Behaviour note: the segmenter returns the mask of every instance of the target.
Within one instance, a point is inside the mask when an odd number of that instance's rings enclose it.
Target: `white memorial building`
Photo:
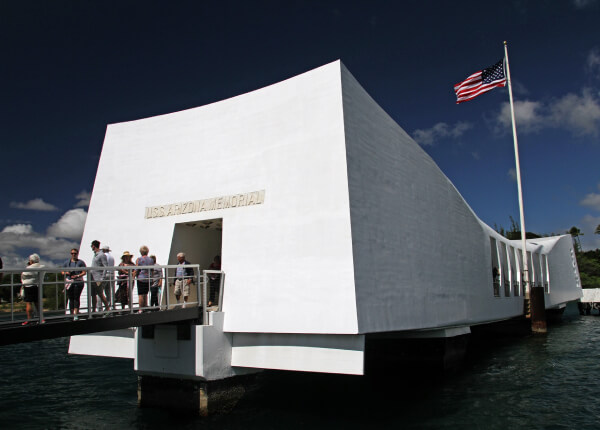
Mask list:
[[[524,308],[520,242],[506,240],[478,218],[433,160],[366,92],[339,60],[295,77],[255,91],[198,108],[108,126],[94,186],[81,247],[81,258],[91,262],[90,242],[96,239],[111,245],[115,255],[147,245],[161,264],[176,264],[176,253],[184,251],[188,260],[206,269],[215,255],[221,255],[225,280],[222,312],[211,313],[211,326],[194,326],[190,340],[179,340],[168,327],[158,328],[152,341],[124,333],[72,337],[69,352],[135,358],[135,369],[141,373],[215,380],[254,369],[277,369],[356,374],[364,373],[365,338],[381,332],[399,336],[450,337],[469,333],[471,326],[520,317]],[[570,235],[528,241],[531,282],[545,288],[545,307],[559,309],[582,294]]]

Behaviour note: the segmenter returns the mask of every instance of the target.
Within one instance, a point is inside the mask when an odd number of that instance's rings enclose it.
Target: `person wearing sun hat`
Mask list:
[[[26,271],[21,274],[21,281],[24,293],[24,300],[26,304],[26,310],[27,320],[21,324],[26,325],[30,323],[34,315],[34,307],[39,313],[39,292],[38,290],[40,282],[43,282],[44,274],[37,271]],[[35,269],[43,267],[40,263],[40,259],[39,255],[34,253],[29,256],[27,269]]]

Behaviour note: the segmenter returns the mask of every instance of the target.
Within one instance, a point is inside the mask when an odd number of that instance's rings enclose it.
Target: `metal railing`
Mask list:
[[[494,279],[493,282],[493,291],[494,297],[500,297],[500,280],[498,279]]]
[[[510,287],[511,285],[509,281],[508,280],[504,280],[504,296],[506,297],[510,297]]]
[[[71,318],[76,319],[69,305],[70,288],[75,288],[70,277],[81,273],[85,274],[77,286],[82,287],[78,318],[91,318],[138,312],[164,311],[180,307],[201,306],[204,314],[203,323],[207,324],[209,311],[221,311],[225,273],[219,270],[201,270],[198,264],[184,265],[126,266],[96,267],[48,267],[0,270],[0,325],[30,322],[43,323],[47,320]],[[22,283],[21,277],[22,273],[34,273],[35,283],[31,286],[37,286],[37,298],[33,305],[35,316],[27,318],[23,294],[25,288],[32,288]],[[178,301],[174,294],[174,285],[178,279],[185,283],[190,280],[190,290],[186,302],[182,293]],[[140,279],[147,282],[149,287],[144,306],[140,306],[140,297],[138,289]],[[153,293],[157,294],[158,304],[149,305]],[[100,290],[104,295],[106,303],[101,299]],[[99,301],[101,310],[96,307]],[[180,277],[176,274],[180,268]],[[181,274],[183,268],[185,274]]]

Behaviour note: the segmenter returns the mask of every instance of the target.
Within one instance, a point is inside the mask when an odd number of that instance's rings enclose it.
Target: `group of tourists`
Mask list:
[[[143,308],[159,306],[159,294],[165,280],[171,279],[157,263],[156,256],[149,254],[149,248],[144,245],[139,248],[140,256],[133,262],[134,256],[128,251],[122,252],[120,264],[116,265],[109,246],[102,246],[97,239],[90,243],[94,254],[88,274],[88,284],[90,289],[91,309],[100,311],[105,310],[107,315],[111,308],[116,310],[119,303],[122,309],[132,306],[131,296],[136,285],[138,295],[139,313],[143,312]],[[80,305],[80,297],[85,285],[86,263],[79,258],[79,249],[73,248],[70,252],[70,257],[62,266],[69,309],[75,321],[79,319]],[[186,307],[195,278],[194,270],[186,259],[185,253],[179,252],[176,257],[178,262],[172,286],[177,303],[183,298],[182,306]],[[21,295],[26,305],[27,320],[31,320],[39,303],[40,272],[36,270],[29,270],[22,273],[21,278],[22,287]],[[210,273],[208,277],[209,283],[208,307],[212,306],[216,299],[221,274]],[[29,255],[27,269],[38,269],[43,268],[38,254]],[[221,270],[220,256],[216,256],[210,266],[210,270]],[[118,270],[106,269],[108,267],[118,267]],[[23,325],[30,323],[26,320]]]
[[[94,254],[89,272],[90,282],[91,309],[102,311],[102,307],[108,311],[120,304],[122,309],[132,305],[131,296],[135,284],[137,283],[139,313],[143,312],[143,308],[159,306],[159,293],[165,279],[162,268],[157,265],[156,256],[149,254],[149,248],[144,245],[139,248],[140,255],[133,263],[133,255],[128,251],[123,252],[120,263],[116,265],[109,246],[102,246],[98,240],[94,240],[90,245]],[[80,296],[83,289],[85,272],[77,268],[86,267],[85,262],[78,258],[78,249],[71,249],[71,258],[62,266],[70,268],[62,272],[65,276],[65,286],[69,303],[69,308],[74,317],[74,321],[78,319],[80,304]],[[189,298],[190,291],[194,278],[194,271],[192,267],[182,267],[190,264],[185,258],[185,254],[181,252],[177,254],[178,265],[183,266],[177,268],[174,285],[174,293],[178,304],[183,292],[183,302],[184,308]],[[114,271],[103,267],[121,267],[116,272],[116,278]],[[151,301],[147,301],[149,292]],[[118,288],[114,290],[115,283]]]

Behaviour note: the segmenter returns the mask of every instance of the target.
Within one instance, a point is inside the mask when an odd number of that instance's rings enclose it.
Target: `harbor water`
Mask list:
[[[598,429],[600,425],[600,320],[596,310],[591,316],[579,316],[575,308],[570,306],[559,324],[550,326],[547,335],[504,338],[473,348],[463,367],[449,374],[423,371],[416,372],[404,371],[366,377],[270,371],[264,373],[256,390],[250,393],[228,414],[203,418],[161,409],[137,408],[137,378],[130,360],[67,355],[68,339],[64,338],[10,346],[0,347],[0,422],[2,428],[49,428],[53,429],[124,428],[234,429],[379,428],[412,429]]]

